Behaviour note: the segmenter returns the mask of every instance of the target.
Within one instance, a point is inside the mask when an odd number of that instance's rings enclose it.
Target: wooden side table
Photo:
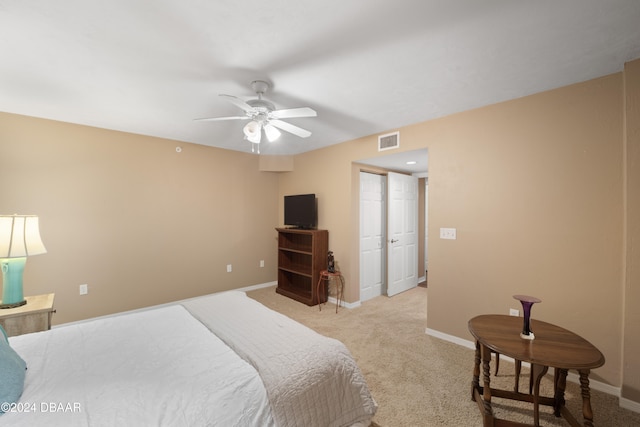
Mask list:
[[[573,426],[581,425],[565,406],[565,389],[568,370],[577,370],[580,376],[580,381],[584,426],[593,427],[593,414],[590,401],[589,376],[590,370],[600,367],[606,362],[601,352],[588,341],[576,334],[558,326],[533,319],[530,327],[536,334],[535,340],[525,340],[520,337],[523,318],[504,315],[483,315],[472,318],[468,324],[469,330],[476,340],[476,349],[472,385],[472,399],[476,401],[482,414],[484,426],[523,426],[524,424],[495,418],[491,407],[492,397],[511,399],[533,403],[534,426],[539,426],[539,405],[548,405],[554,407],[554,415],[558,417],[562,416]],[[524,362],[531,363],[531,372],[529,393],[519,393],[517,381],[514,391],[510,391],[492,388],[490,384],[490,365],[492,351],[514,358],[519,375],[519,363]],[[540,396],[540,381],[550,367],[554,368],[554,397]]]
[[[336,313],[338,312],[338,308],[343,297],[344,289],[344,278],[340,271],[330,272],[328,270],[324,270],[320,272],[319,279],[317,286],[317,291],[318,299],[325,295],[328,291],[329,282],[333,278],[340,279],[336,284],[336,295],[337,299],[336,306]],[[327,286],[326,292],[320,293],[321,289],[326,282]],[[318,304],[320,312],[321,310],[322,302]],[[326,299],[325,302],[326,305]]]
[[[51,320],[52,316],[55,311],[53,307],[55,294],[46,294],[26,297],[26,305],[14,308],[6,309],[0,309],[0,324],[5,330],[8,336],[13,336],[48,330],[51,328]]]

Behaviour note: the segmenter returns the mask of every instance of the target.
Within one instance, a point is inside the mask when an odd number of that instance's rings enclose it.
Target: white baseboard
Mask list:
[[[361,302],[359,300],[355,302],[351,303],[346,302],[342,300],[340,304],[340,307],[344,307],[350,309],[356,308],[361,306]],[[328,298],[328,302],[334,304],[336,304],[337,300],[335,297],[329,296]]]
[[[428,335],[433,336],[437,338],[463,346],[467,348],[475,350],[476,347],[474,342],[467,340],[435,330],[426,327],[425,333]]]
[[[634,412],[640,413],[640,403],[638,402],[632,401],[628,399],[620,397],[620,405],[622,408],[630,410]]]
[[[620,407],[636,412],[640,413],[640,403],[628,400],[621,397],[621,389],[599,381],[593,380],[589,380],[590,388],[618,397]],[[467,340],[432,329],[426,327],[425,332],[428,335],[475,350],[475,342]],[[573,372],[569,372],[567,376],[568,381],[579,384],[579,376]],[[500,356],[505,360],[514,363],[515,361],[511,358],[504,356]],[[523,366],[529,366],[529,365],[523,362]]]
[[[254,290],[260,289],[277,285],[277,281],[271,281],[273,282],[262,283],[264,284],[259,284],[241,288],[235,290],[246,292]]]

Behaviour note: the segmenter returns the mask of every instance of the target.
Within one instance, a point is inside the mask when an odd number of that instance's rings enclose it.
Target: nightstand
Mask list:
[[[51,328],[51,320],[52,316],[55,311],[53,308],[55,293],[25,297],[27,304],[19,307],[7,309],[0,309],[0,324],[5,330],[8,336],[13,336],[48,330]]]

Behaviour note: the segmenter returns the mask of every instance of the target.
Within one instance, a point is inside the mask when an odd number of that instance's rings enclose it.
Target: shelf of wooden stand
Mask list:
[[[316,287],[319,279],[320,271],[326,269],[328,249],[328,230],[308,230],[277,228],[278,234],[278,284],[276,291],[281,294],[308,305],[315,305],[326,300],[326,295],[318,296]]]

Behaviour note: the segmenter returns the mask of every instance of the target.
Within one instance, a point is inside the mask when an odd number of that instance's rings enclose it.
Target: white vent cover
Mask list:
[[[378,151],[382,151],[392,149],[399,148],[399,132],[395,132],[393,133],[386,134],[378,136]]]

